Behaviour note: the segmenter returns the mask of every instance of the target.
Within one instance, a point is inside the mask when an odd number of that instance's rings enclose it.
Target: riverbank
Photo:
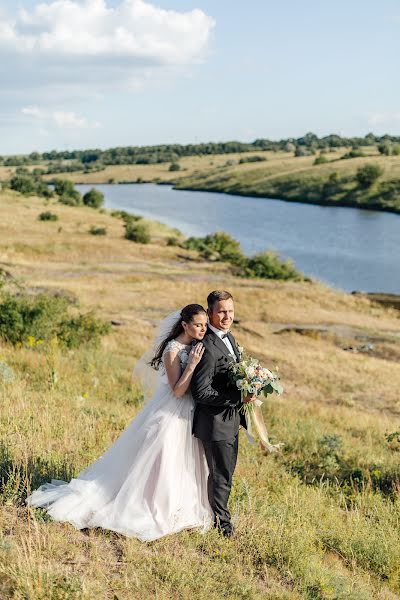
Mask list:
[[[0,267],[9,286],[11,281],[30,292],[62,290],[75,299],[80,312],[92,311],[114,326],[97,350],[82,346],[72,351],[31,341],[16,347],[0,342],[0,367],[13,378],[0,383],[1,421],[0,559],[1,593],[3,597],[109,599],[131,597],[190,598],[216,600],[221,598],[305,600],[311,596],[346,598],[390,598],[399,594],[400,535],[398,528],[400,509],[395,490],[400,478],[398,467],[399,445],[395,433],[400,417],[398,390],[400,385],[398,325],[399,314],[364,297],[336,291],[318,283],[249,280],[232,276],[225,264],[196,261],[194,253],[167,245],[166,232],[154,225],[154,242],[143,246],[124,239],[123,223],[108,213],[0,192]],[[101,455],[142,407],[141,391],[130,382],[133,363],[150,344],[158,321],[171,311],[189,302],[204,303],[209,290],[227,287],[235,297],[237,322],[234,332],[240,344],[269,367],[278,366],[285,394],[267,399],[263,408],[272,441],[286,443],[281,454],[264,456],[240,434],[240,451],[230,505],[238,533],[231,541],[219,537],[214,533],[183,532],[148,545],[103,530],[77,531],[69,525],[50,522],[42,511],[26,509],[24,499],[31,488],[52,478],[69,479]],[[37,220],[44,209],[59,216],[58,222]],[[91,227],[106,227],[107,235],[97,237],[88,233]]]

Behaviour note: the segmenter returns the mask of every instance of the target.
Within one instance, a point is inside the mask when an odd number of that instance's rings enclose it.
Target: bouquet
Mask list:
[[[252,433],[252,421],[261,440],[260,444],[263,450],[267,452],[275,452],[280,449],[283,444],[279,443],[274,445],[270,443],[260,407],[263,403],[260,399],[261,393],[265,396],[273,393],[282,394],[283,388],[279,382],[279,378],[277,374],[262,366],[257,359],[247,355],[241,350],[241,360],[237,363],[231,363],[229,373],[231,380],[241,392],[242,401],[246,395],[256,396],[255,400],[242,404],[239,411],[245,415],[247,427],[247,433],[251,443],[255,443]]]
[[[258,396],[262,394],[267,395],[275,392],[279,394],[283,393],[283,388],[279,382],[279,378],[277,374],[264,367],[262,367],[258,359],[242,354],[240,362],[230,364],[230,372],[231,380],[235,383],[236,387],[241,391],[242,399],[247,395]],[[254,410],[253,402],[243,403],[240,411],[244,413]],[[255,406],[260,406],[263,402],[257,398],[254,402]]]

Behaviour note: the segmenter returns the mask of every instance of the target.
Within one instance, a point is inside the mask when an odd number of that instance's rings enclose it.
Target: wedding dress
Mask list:
[[[69,522],[77,529],[99,527],[148,541],[189,528],[201,528],[205,532],[213,523],[213,514],[208,501],[207,490],[208,469],[202,445],[198,439],[192,436],[192,420],[194,404],[190,391],[178,399],[171,390],[165,370],[160,368],[157,387],[152,397],[136,417],[103,455],[68,483],[56,480],[41,486],[26,500],[31,507],[46,507],[50,516],[56,521]],[[168,343],[164,353],[177,349],[182,371],[187,363],[190,348],[174,340]]]

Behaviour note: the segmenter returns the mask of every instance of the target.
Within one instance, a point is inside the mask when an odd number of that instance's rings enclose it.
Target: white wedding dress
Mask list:
[[[69,483],[55,480],[40,487],[26,500],[29,505],[35,507],[46,507],[50,516],[57,521],[68,522],[78,529],[100,527],[148,541],[189,528],[200,528],[205,532],[213,523],[213,515],[208,501],[207,490],[208,469],[201,441],[192,436],[193,400],[189,392],[179,399],[175,397],[170,387],[165,370],[161,368],[155,393],[142,410],[104,454]],[[169,342],[164,353],[177,348],[182,370],[186,366],[189,348],[174,340]]]

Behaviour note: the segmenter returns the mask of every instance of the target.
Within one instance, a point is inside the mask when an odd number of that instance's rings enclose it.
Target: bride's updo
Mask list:
[[[207,314],[203,306],[196,304],[189,304],[182,309],[180,313],[180,317],[168,335],[159,345],[153,358],[149,364],[155,369],[158,370],[162,361],[162,356],[166,346],[172,340],[176,338],[184,332],[182,321],[189,323],[197,315],[201,313]]]

